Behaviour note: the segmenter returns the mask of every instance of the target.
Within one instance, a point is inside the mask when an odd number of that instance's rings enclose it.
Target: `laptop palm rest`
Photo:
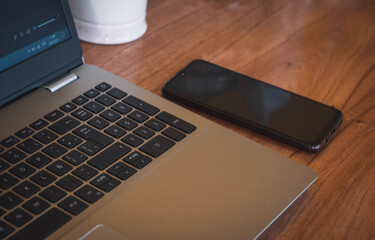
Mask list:
[[[111,229],[101,224],[96,226],[95,227],[79,239],[80,240],[101,240],[105,239],[110,240],[129,240],[129,239],[125,237]]]

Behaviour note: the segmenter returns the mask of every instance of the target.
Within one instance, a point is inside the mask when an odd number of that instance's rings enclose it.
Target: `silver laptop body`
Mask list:
[[[7,173],[18,182],[6,189],[1,189],[1,196],[10,193],[18,197],[23,201],[8,209],[1,207],[5,213],[0,217],[0,221],[14,230],[4,238],[17,239],[26,234],[32,238],[63,239],[164,239],[255,239],[316,180],[317,176],[313,170],[214,123],[97,67],[83,63],[74,58],[77,65],[26,94],[10,103],[5,103],[0,111],[0,140],[13,136],[19,141],[8,147],[1,145],[0,160],[9,165],[0,174]],[[97,95],[80,106],[71,101],[91,89],[99,86],[102,82],[126,92],[126,96],[107,106],[96,101]],[[78,129],[85,125],[114,140],[91,156],[80,147],[91,140],[76,134]],[[153,130],[154,135],[148,139],[140,137],[143,143],[135,147],[121,139],[130,134],[138,136],[135,132],[138,127],[150,128],[145,124],[150,120],[156,120],[166,125],[161,131]],[[116,144],[130,148],[129,152],[101,168],[101,163],[94,164],[94,158]],[[145,152],[143,146],[158,136],[168,139],[173,145],[156,157]],[[136,122],[138,126],[130,131],[116,124],[137,110],[148,116],[145,122]],[[121,117],[113,121],[107,120],[109,125],[101,129],[91,126],[89,121],[96,117],[104,118],[101,114],[108,109],[115,112]],[[55,133],[53,125],[65,117],[79,121],[78,125],[62,134]],[[50,206],[37,214],[30,211],[24,204],[34,197],[38,197]],[[93,181],[102,175],[106,175],[121,183],[107,192]],[[123,101],[131,95],[158,109],[156,113],[149,114],[142,111],[142,106],[132,105]],[[18,208],[32,217],[20,226],[16,226],[8,217]],[[26,180],[37,186],[38,190],[29,197],[22,196],[16,188]],[[63,197],[55,202],[48,200],[42,193],[53,186],[67,193]],[[23,179],[9,170],[22,163],[36,170]],[[137,171],[124,180],[121,176],[108,172],[117,164]],[[123,160],[136,151],[147,157],[151,161],[143,165],[138,165]],[[45,186],[38,185],[33,176],[44,170],[56,178]],[[39,168],[28,161],[35,153],[40,153],[50,158],[51,162]],[[71,39],[75,39],[75,44],[80,43],[72,26],[71,16],[67,7],[67,1],[63,0],[61,4],[70,29]],[[80,180],[81,184],[71,191],[67,190],[61,182],[68,174]],[[72,151],[76,151],[88,157],[78,165],[73,164],[63,157]],[[57,161],[62,161],[72,168],[60,176],[48,167]],[[75,171],[83,165],[89,166],[97,172],[86,180],[77,176]],[[70,149],[58,140],[69,134],[79,138],[82,142]],[[58,136],[46,145],[34,136],[46,129]],[[52,209],[66,218],[58,227],[51,226],[48,215]],[[80,195],[86,185],[95,190],[100,196],[93,202]],[[67,151],[56,157],[50,156],[46,150],[52,143],[61,146]],[[3,154],[15,149],[25,155],[21,160],[13,163]],[[29,138],[43,146],[34,151],[25,151],[20,144],[24,143]],[[167,127],[186,135],[179,141],[167,136],[163,132]],[[91,112],[83,106],[92,101],[101,104],[105,108],[97,113]],[[127,133],[118,138],[112,136],[105,131],[112,126],[119,127]],[[72,113],[81,108],[92,114],[90,118],[82,120]],[[132,108],[129,112],[123,114],[112,109],[117,102]],[[56,120],[51,121],[43,117],[56,110],[64,114]],[[37,130],[29,126],[40,118],[49,124]],[[23,139],[14,134],[27,127],[34,132]],[[76,214],[68,209],[79,203],[86,204],[85,209]],[[162,121],[159,114],[165,112],[174,117],[176,122]],[[65,112],[59,108],[67,103],[72,103],[77,106],[73,111]],[[179,125],[179,121],[197,127],[188,133]],[[46,221],[46,229],[38,231],[41,220]],[[78,202],[71,201],[72,206],[64,206],[68,198],[78,200]],[[99,95],[108,95],[109,90],[99,91]],[[24,63],[19,63],[13,69]],[[5,75],[0,75],[2,81]],[[10,70],[6,69],[1,74]]]

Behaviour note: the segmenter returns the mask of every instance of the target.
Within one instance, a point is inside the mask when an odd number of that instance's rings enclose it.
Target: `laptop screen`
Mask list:
[[[50,81],[83,63],[82,58],[82,51],[71,14],[67,0],[11,0],[7,1],[0,1],[0,108],[4,106],[12,100],[44,85]]]
[[[29,5],[21,8],[16,6],[12,7],[13,11],[7,11],[1,12],[0,19],[0,49],[0,72],[42,52],[70,38],[70,34],[67,25],[60,2],[58,1],[44,0],[35,5],[34,1],[23,1],[22,4]],[[15,5],[21,1],[8,1]]]

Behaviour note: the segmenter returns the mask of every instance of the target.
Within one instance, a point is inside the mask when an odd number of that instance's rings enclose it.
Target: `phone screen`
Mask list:
[[[332,126],[341,119],[341,112],[333,108],[260,81],[234,72],[201,60],[195,60],[184,69],[177,74],[173,79],[166,83],[163,90],[169,95],[173,96],[218,113],[251,126],[275,135],[312,145],[320,144],[323,139]]]

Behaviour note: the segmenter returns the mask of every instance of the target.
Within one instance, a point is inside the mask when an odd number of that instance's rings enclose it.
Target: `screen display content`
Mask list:
[[[60,1],[54,0],[46,0],[37,2],[21,0],[13,0],[11,1],[1,1],[0,6],[0,72],[4,71],[11,67],[28,59],[71,38]],[[7,7],[1,6],[7,3]],[[9,5],[14,5],[10,9]]]

